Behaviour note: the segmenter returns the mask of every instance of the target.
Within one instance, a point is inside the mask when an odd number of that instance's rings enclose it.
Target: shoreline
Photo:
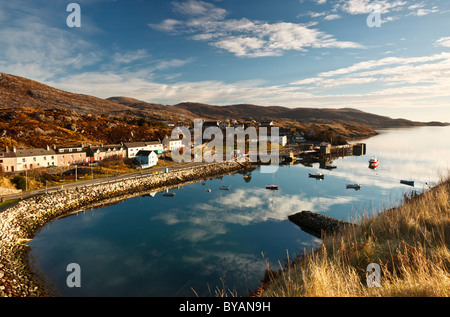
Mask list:
[[[124,200],[157,191],[161,191],[167,188],[172,188],[200,181],[204,179],[220,177],[231,173],[235,173],[250,167],[251,163],[226,162],[197,166],[187,169],[162,174],[138,176],[134,178],[104,183],[59,190],[51,193],[46,193],[23,200],[0,213],[0,296],[15,297],[47,297],[55,295],[44,284],[41,277],[32,270],[29,254],[30,248],[26,243],[32,240],[37,231],[48,223],[62,217],[70,216],[91,208],[99,208],[108,204],[114,204]]]

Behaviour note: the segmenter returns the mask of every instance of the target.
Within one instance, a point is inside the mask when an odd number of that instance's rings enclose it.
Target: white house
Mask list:
[[[134,158],[139,151],[155,151],[157,155],[158,154],[162,154],[163,152],[163,146],[161,142],[157,141],[150,141],[146,142],[132,142],[124,143],[124,147],[126,148],[128,158]]]
[[[162,142],[163,146],[163,149],[166,150],[171,151],[171,152],[179,149],[183,147],[183,144],[182,139],[171,139],[166,136],[163,140]]]
[[[135,159],[139,164],[141,168],[149,168],[158,164],[158,155],[153,151],[141,150],[135,155]]]
[[[16,157],[17,162],[16,171],[20,171],[32,169],[36,168],[53,166],[57,166],[57,162],[56,155],[55,151],[48,147],[45,149],[40,148],[36,149],[12,149]]]

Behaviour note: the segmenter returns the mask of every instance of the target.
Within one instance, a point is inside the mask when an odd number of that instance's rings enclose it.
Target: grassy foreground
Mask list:
[[[376,216],[367,216],[359,221],[360,225],[348,229],[341,233],[323,238],[323,242],[320,248],[291,261],[278,271],[267,270],[262,289],[257,292],[259,296],[276,297],[396,297],[419,296],[442,297],[450,296],[450,177],[424,194],[405,201],[400,207],[386,210]],[[370,263],[377,263],[381,269],[380,287],[368,287],[367,277],[372,273],[366,271]]]

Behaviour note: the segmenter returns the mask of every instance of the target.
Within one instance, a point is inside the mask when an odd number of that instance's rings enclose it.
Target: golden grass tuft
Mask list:
[[[416,296],[446,297],[450,295],[450,182],[446,179],[434,188],[423,194],[407,200],[399,207],[386,210],[375,216],[366,216],[361,219],[358,226],[352,227],[338,234],[324,237],[322,245],[319,249],[295,259],[275,274],[269,274],[269,280],[260,296],[271,296],[290,297],[294,296],[317,297]],[[367,287],[367,267],[371,262],[381,266],[381,287]]]

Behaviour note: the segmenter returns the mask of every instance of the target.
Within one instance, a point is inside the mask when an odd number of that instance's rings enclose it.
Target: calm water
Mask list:
[[[450,127],[428,127],[424,128],[386,130],[379,135],[364,141],[367,145],[367,152],[365,156],[340,158],[333,161],[337,169],[323,171],[326,178],[322,181],[309,178],[307,173],[319,171],[319,162],[309,167],[299,164],[280,167],[274,179],[280,186],[280,190],[272,192],[265,189],[265,185],[272,183],[272,174],[261,174],[258,168],[247,179],[238,174],[185,186],[178,189],[175,197],[165,197],[160,194],[130,199],[116,205],[94,210],[52,222],[42,229],[30,243],[36,265],[56,287],[63,296],[195,296],[193,289],[200,296],[213,296],[216,287],[222,289],[222,280],[229,289],[236,289],[239,296],[247,296],[247,288],[256,289],[268,264],[275,268],[288,255],[292,257],[318,245],[319,240],[305,233],[286,219],[288,215],[304,210],[309,210],[347,221],[368,212],[376,212],[383,206],[389,207],[398,203],[403,194],[416,190],[420,191],[439,180],[440,176],[447,175],[450,157]],[[69,263],[78,263],[81,268],[81,288],[69,288],[66,284],[67,273],[66,268]],[[379,157],[380,165],[375,171],[368,168],[368,161],[373,155]],[[345,189],[347,183],[361,183],[362,190]],[[416,180],[415,188],[400,184],[401,179]],[[218,188],[222,185],[231,186],[229,192]]]

